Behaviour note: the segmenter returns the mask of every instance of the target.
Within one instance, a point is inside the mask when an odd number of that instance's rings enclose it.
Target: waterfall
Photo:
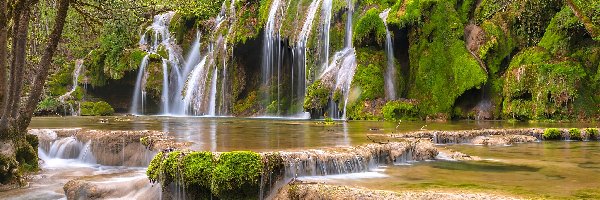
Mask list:
[[[277,109],[278,115],[280,110],[279,107],[280,102],[279,95],[279,82],[281,77],[279,73],[281,68],[281,57],[282,55],[280,43],[280,36],[279,31],[275,32],[276,26],[276,20],[277,13],[280,8],[280,0],[273,0],[269,12],[268,19],[265,25],[264,32],[262,59],[261,67],[262,75],[262,84],[267,90],[264,98],[269,106],[272,103],[273,99],[271,99],[271,88],[274,84],[272,79],[275,73],[277,73],[277,80],[274,85],[277,87],[276,92],[278,97],[276,102],[278,105]],[[274,69],[275,65],[278,68]]]
[[[396,74],[395,61],[394,56],[393,45],[390,32],[387,23],[387,19],[390,9],[390,7],[382,12],[379,16],[383,21],[386,28],[386,44],[385,48],[387,55],[387,65],[384,78],[385,78],[386,99],[391,100],[396,100],[396,90],[395,86],[396,82]]]
[[[144,111],[144,101],[146,92],[145,91],[145,69],[148,64],[149,56],[151,54],[148,54],[144,56],[138,69],[138,74],[136,79],[136,83],[134,89],[132,100],[132,104],[131,108],[130,113],[137,114],[143,113]],[[141,103],[141,112],[139,111],[140,107],[139,103]]]
[[[193,98],[196,97],[201,97],[205,95],[203,95],[205,84],[206,86],[206,81],[205,77],[207,76],[208,72],[206,65],[208,55],[203,57],[203,59],[196,66],[191,73],[187,82],[188,83],[184,93],[183,103],[185,111],[182,113],[191,113],[197,115],[200,111],[200,107],[195,107],[193,108],[189,106],[193,104],[197,105],[201,105],[202,103],[200,98]]]
[[[55,141],[50,142],[49,149],[45,149],[40,146],[38,150],[40,158],[44,160],[57,159],[71,159],[76,160],[83,163],[96,164],[96,159],[94,155],[91,151],[91,141],[84,143],[72,136],[53,140]]]
[[[332,0],[324,0],[322,6],[322,24],[321,38],[323,42],[322,50],[320,54],[321,56],[321,68],[317,71],[316,75],[324,72],[322,71],[326,68],[329,63],[329,36],[331,21],[332,4]]]
[[[168,62],[163,59],[163,74],[166,74],[168,64],[171,64],[175,68],[179,68],[179,52],[176,50],[170,35],[169,29],[170,22],[175,13],[176,12],[167,12],[167,13],[156,15],[153,20],[153,22],[140,37],[139,46],[148,52],[148,53],[143,59],[140,65],[134,89],[130,112],[134,114],[144,114],[144,105],[146,97],[145,86],[147,75],[146,69],[149,61],[149,54],[157,54],[159,49],[161,46],[165,48],[168,54]],[[163,106],[169,104],[168,96],[169,92],[169,87],[163,86],[163,94],[161,98],[164,113],[169,113],[169,108]],[[141,109],[139,104],[141,100]]]
[[[353,9],[352,1],[348,0],[348,9],[345,36],[345,48],[340,51],[335,53],[333,58],[330,64],[320,76],[320,79],[325,80],[325,82],[333,82],[331,83],[326,83],[332,88],[332,92],[329,104],[331,118],[346,119],[346,108],[348,103],[351,85],[357,65],[356,60],[355,50],[352,44],[352,21]],[[338,106],[334,99],[336,91],[341,92],[344,105],[342,112],[342,116],[339,116]]]
[[[306,94],[306,46],[313,26],[313,22],[321,0],[313,0],[309,6],[307,15],[306,17],[299,36],[295,46],[293,49],[293,59],[296,61],[293,66],[291,80],[292,88],[292,99],[296,101],[292,103],[292,110],[296,111],[296,116],[302,116],[303,112],[303,108],[304,98]]]
[[[168,60],[164,59],[162,59],[163,78],[162,93],[161,99],[162,103],[162,107],[164,115],[169,113],[169,83],[168,64]]]
[[[215,116],[216,104],[217,83],[218,71],[217,67],[215,66],[213,73],[210,93],[209,106],[208,110],[209,108],[208,115],[211,116]]]
[[[59,97],[58,99],[62,104],[66,104],[68,99],[72,97],[72,93],[76,91],[78,84],[79,76],[84,69],[84,64],[83,66],[84,60],[82,59],[77,59],[75,62],[75,67],[73,71],[73,75],[72,80],[73,80],[72,87],[69,91]],[[70,108],[71,115],[76,116],[80,113],[74,109],[72,104],[68,104]]]

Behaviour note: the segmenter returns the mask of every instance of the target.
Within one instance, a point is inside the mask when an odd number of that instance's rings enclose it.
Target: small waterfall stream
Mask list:
[[[379,14],[386,28],[386,45],[385,47],[387,59],[387,66],[385,72],[385,89],[386,99],[390,100],[394,100],[397,98],[396,93],[396,86],[395,88],[396,80],[396,70],[393,46],[391,35],[387,23],[387,18],[390,11],[390,7]]]
[[[281,76],[280,75],[280,71],[282,63],[282,48],[280,42],[280,36],[278,24],[279,20],[278,14],[281,6],[281,0],[273,0],[269,10],[268,20],[265,25],[264,32],[262,59],[261,67],[262,77],[262,85],[268,90],[263,94],[268,106],[269,106],[273,103],[277,104],[275,115],[280,115],[280,93],[279,89]],[[272,90],[275,90],[276,95],[272,95]],[[277,96],[277,99],[272,99],[272,96]],[[277,76],[276,79],[272,76]],[[271,89],[271,87],[277,87],[275,88]]]
[[[336,103],[332,97],[329,102],[330,116],[337,119],[346,119],[346,108],[348,103],[352,80],[357,67],[355,50],[352,44],[352,34],[353,36],[352,26],[353,6],[351,0],[348,0],[348,8],[345,37],[345,48],[340,51],[335,53],[331,62],[327,68],[320,76],[321,79],[333,81],[333,90],[331,95],[333,98],[338,90],[342,95],[342,100],[344,104],[341,117],[339,114],[338,107],[338,102]]]
[[[70,114],[73,116],[78,116],[80,112],[80,109],[75,110],[73,106],[73,104],[67,103],[68,98],[69,99],[74,97],[72,96],[73,92],[75,92],[78,86],[78,82],[80,74],[85,70],[84,64],[84,60],[82,59],[77,59],[75,62],[75,67],[73,71],[72,81],[73,79],[72,87],[69,91],[59,97],[58,99],[63,105],[68,104],[70,110]]]

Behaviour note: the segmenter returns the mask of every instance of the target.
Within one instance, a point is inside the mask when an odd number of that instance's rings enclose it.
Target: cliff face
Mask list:
[[[149,52],[147,45],[137,45],[135,41],[121,52],[116,64],[107,65],[105,53],[94,51],[85,58],[85,65],[91,66],[83,80],[95,87],[87,90],[89,95],[108,100],[124,110],[132,98],[125,94],[115,100],[117,94],[107,93],[114,87],[133,93],[135,76],[144,56],[149,55],[143,85],[148,95],[147,114],[162,112],[164,101],[163,90],[168,89],[170,94],[185,93],[193,80],[203,80],[193,85],[200,89],[189,97],[193,112],[183,111],[187,114],[201,114],[251,116],[263,115],[294,116],[303,111],[310,112],[312,117],[345,117],[349,119],[447,119],[590,120],[600,118],[600,41],[599,37],[600,18],[593,8],[600,6],[593,1],[489,0],[397,0],[374,1],[370,0],[343,1],[339,0],[264,0],[260,1],[220,1],[210,7],[214,16],[179,10],[169,21],[168,30],[172,41]],[[181,91],[175,89],[173,74],[185,65],[199,66],[200,60],[188,59],[194,50],[199,51],[199,58],[206,58],[206,72],[198,72],[196,79],[185,77]],[[149,30],[149,22],[140,26],[143,31]],[[186,99],[185,94],[166,99]],[[60,88],[67,84],[53,84],[50,88]],[[163,70],[163,60],[168,60],[167,70]],[[148,37],[149,41],[157,40],[161,37]],[[199,45],[195,46],[195,38],[199,36]],[[167,88],[163,77],[168,77]]]

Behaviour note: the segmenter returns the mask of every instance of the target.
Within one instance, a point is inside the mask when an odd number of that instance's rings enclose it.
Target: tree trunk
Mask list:
[[[52,63],[52,58],[56,50],[62,34],[66,19],[70,2],[72,0],[60,0],[59,3],[58,10],[52,32],[49,37],[47,45],[41,60],[36,70],[37,74],[36,74],[26,103],[24,107],[21,111],[17,120],[18,126],[17,128],[24,131],[29,126],[34,110],[39,102],[48,74],[49,69]]]
[[[4,107],[4,102],[3,100],[6,93],[6,89],[7,79],[6,73],[7,67],[6,68],[7,56],[7,32],[8,28],[7,25],[7,21],[8,21],[6,12],[7,10],[7,4],[6,0],[0,0],[0,110]],[[2,111],[0,111],[0,117],[2,116]]]

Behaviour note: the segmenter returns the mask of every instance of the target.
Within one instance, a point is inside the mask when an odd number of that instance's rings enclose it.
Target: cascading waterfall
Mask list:
[[[300,34],[296,43],[296,45],[293,49],[293,57],[295,60],[295,66],[293,65],[291,81],[292,87],[292,99],[296,99],[292,106],[292,110],[295,110],[298,116],[302,117],[303,112],[303,107],[304,99],[306,92],[306,48],[307,42],[309,38],[313,25],[314,20],[321,0],[313,0],[309,6],[307,16],[302,27]]]
[[[151,26],[147,27],[145,32],[140,37],[139,46],[148,52],[148,53],[143,59],[140,65],[133,94],[131,110],[130,112],[136,114],[144,114],[144,105],[146,97],[145,84],[148,75],[146,69],[149,62],[149,54],[157,54],[160,47],[164,47],[168,53],[168,64],[171,64],[173,68],[179,68],[179,59],[180,55],[178,51],[176,50],[170,35],[169,26],[171,19],[176,12],[167,12],[167,13],[156,15]],[[162,92],[168,95],[161,95],[168,98],[161,98],[162,105],[168,104],[168,99],[169,87],[164,87]],[[169,109],[164,107],[162,112],[169,113]],[[168,70],[163,70],[163,74],[168,74]],[[163,66],[165,69],[165,62],[163,59]],[[141,109],[139,104],[139,103],[141,103]]]
[[[168,60],[164,59],[162,59],[163,78],[162,89],[162,94],[161,98],[162,104],[163,113],[169,113],[169,83],[168,64]]]
[[[91,140],[85,143],[78,141],[74,136],[69,137],[61,138],[51,142],[48,149],[45,149],[40,146],[38,150],[41,159],[45,160],[54,159],[74,159],[85,163],[96,164],[96,159],[94,155],[90,150],[91,146]]]
[[[329,63],[329,45],[330,47],[329,41],[331,21],[332,4],[332,0],[324,0],[322,6],[321,11],[322,9],[322,24],[321,37],[323,44],[320,54],[321,56],[321,65],[320,69],[318,69],[316,74],[321,74],[327,67]]]
[[[387,57],[387,67],[385,73],[385,87],[386,91],[385,93],[388,100],[396,100],[396,90],[395,86],[396,80],[396,72],[394,54],[393,45],[390,32],[387,23],[387,19],[390,9],[390,7],[382,12],[379,16],[383,21],[386,28],[386,44],[385,48]]]
[[[215,116],[216,106],[216,102],[217,84],[218,70],[216,66],[215,66],[211,80],[211,86],[209,104],[209,108],[208,115],[213,116]]]
[[[280,93],[279,89],[280,79],[281,60],[282,54],[280,42],[280,35],[279,30],[276,31],[278,19],[277,14],[280,9],[281,0],[273,0],[269,12],[268,19],[265,26],[264,31],[263,47],[261,68],[262,72],[262,84],[267,90],[264,98],[269,106],[273,103],[277,103],[276,114],[279,115],[280,109]],[[273,86],[278,87],[275,91],[277,97],[276,102],[273,102],[271,91]],[[272,80],[275,73],[277,76],[277,80]]]
[[[79,75],[84,71],[84,64],[83,66],[84,60],[82,59],[77,59],[75,62],[75,67],[73,71],[73,78],[72,76],[73,83],[72,88],[67,92],[59,97],[58,99],[62,104],[66,104],[68,103],[66,103],[69,98],[72,98],[72,93],[75,92],[78,86]],[[76,112],[72,104],[68,104],[70,108],[71,115],[75,116],[79,115],[79,108]]]
[[[339,115],[338,106],[334,99],[335,98],[331,98],[329,103],[330,113],[330,117],[338,119],[346,119],[346,108],[348,103],[351,85],[357,65],[356,60],[355,50],[352,44],[352,21],[353,9],[352,1],[348,0],[348,9],[345,36],[345,48],[340,51],[335,53],[332,61],[324,72],[320,75],[320,79],[331,81],[335,84],[332,85],[333,92],[332,97],[336,96],[336,90],[342,93],[343,106],[342,115]]]
[[[146,54],[143,58],[141,62],[136,80],[136,83],[134,89],[132,100],[132,104],[130,112],[131,113],[135,114],[144,113],[144,102],[146,93],[145,90],[145,69],[148,64],[150,54]],[[139,111],[140,109],[141,107],[141,112]]]

